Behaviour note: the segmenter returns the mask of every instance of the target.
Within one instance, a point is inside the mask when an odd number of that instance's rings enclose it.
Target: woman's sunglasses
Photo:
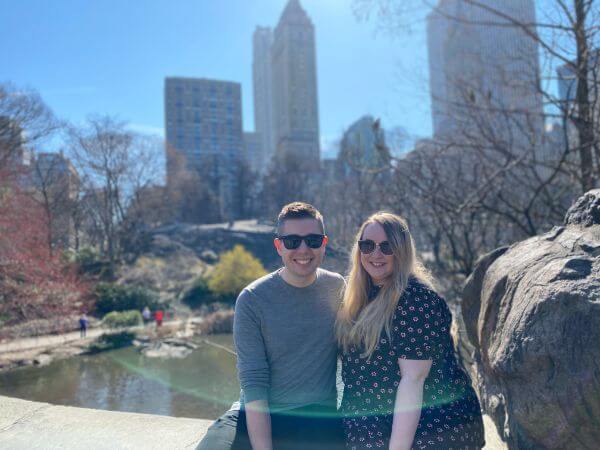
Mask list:
[[[378,246],[381,251],[384,255],[392,255],[393,251],[391,245],[388,241],[383,241],[378,244],[372,240],[368,239],[364,240],[359,240],[358,245],[360,252],[364,254],[369,254],[375,251],[375,248]]]
[[[303,240],[309,248],[313,249],[317,249],[321,247],[323,243],[325,236],[321,234],[310,234],[305,236],[295,235],[277,236],[277,239],[281,241],[286,249],[291,250],[299,248]]]

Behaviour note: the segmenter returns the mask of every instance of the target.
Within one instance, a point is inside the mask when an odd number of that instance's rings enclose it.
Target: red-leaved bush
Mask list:
[[[0,324],[7,325],[35,319],[59,319],[87,308],[89,299],[89,288],[87,283],[78,277],[76,268],[61,259],[61,253],[51,251],[47,221],[40,206],[25,192],[19,186],[19,182],[0,173]]]

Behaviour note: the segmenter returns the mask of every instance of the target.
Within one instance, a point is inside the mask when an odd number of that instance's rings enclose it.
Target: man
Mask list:
[[[302,450],[343,448],[344,444],[341,423],[336,414],[336,375],[337,349],[334,333],[335,316],[344,284],[343,278],[338,274],[319,269],[323,259],[327,242],[322,216],[312,205],[297,202],[285,205],[278,217],[275,247],[283,262],[284,267],[252,283],[242,291],[236,302],[234,324],[234,342],[236,347],[238,375],[242,389],[240,411],[230,410],[210,427],[198,450],[218,450],[243,449],[264,450],[295,449]]]

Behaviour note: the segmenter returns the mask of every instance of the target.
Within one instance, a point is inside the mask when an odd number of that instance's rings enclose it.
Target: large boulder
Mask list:
[[[592,190],[579,199],[568,212],[563,225],[543,234],[495,251],[483,257],[466,283],[461,308],[468,338],[474,346],[475,378],[485,412],[492,416],[499,432],[511,449],[597,449],[600,442],[600,190]]]

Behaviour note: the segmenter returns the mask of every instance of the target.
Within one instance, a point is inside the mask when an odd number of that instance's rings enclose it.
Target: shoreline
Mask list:
[[[59,334],[51,334],[33,337],[18,338],[0,343],[0,374],[23,367],[46,365],[53,361],[88,353],[92,345],[103,335],[113,335],[125,332],[130,332],[138,336],[146,334],[154,338],[162,338],[175,336],[185,338],[194,335],[194,324],[202,321],[202,317],[192,317],[187,319],[178,319],[165,322],[158,330],[154,324],[120,328],[109,328],[100,326],[88,329],[85,338],[80,337],[80,331],[75,331]]]

